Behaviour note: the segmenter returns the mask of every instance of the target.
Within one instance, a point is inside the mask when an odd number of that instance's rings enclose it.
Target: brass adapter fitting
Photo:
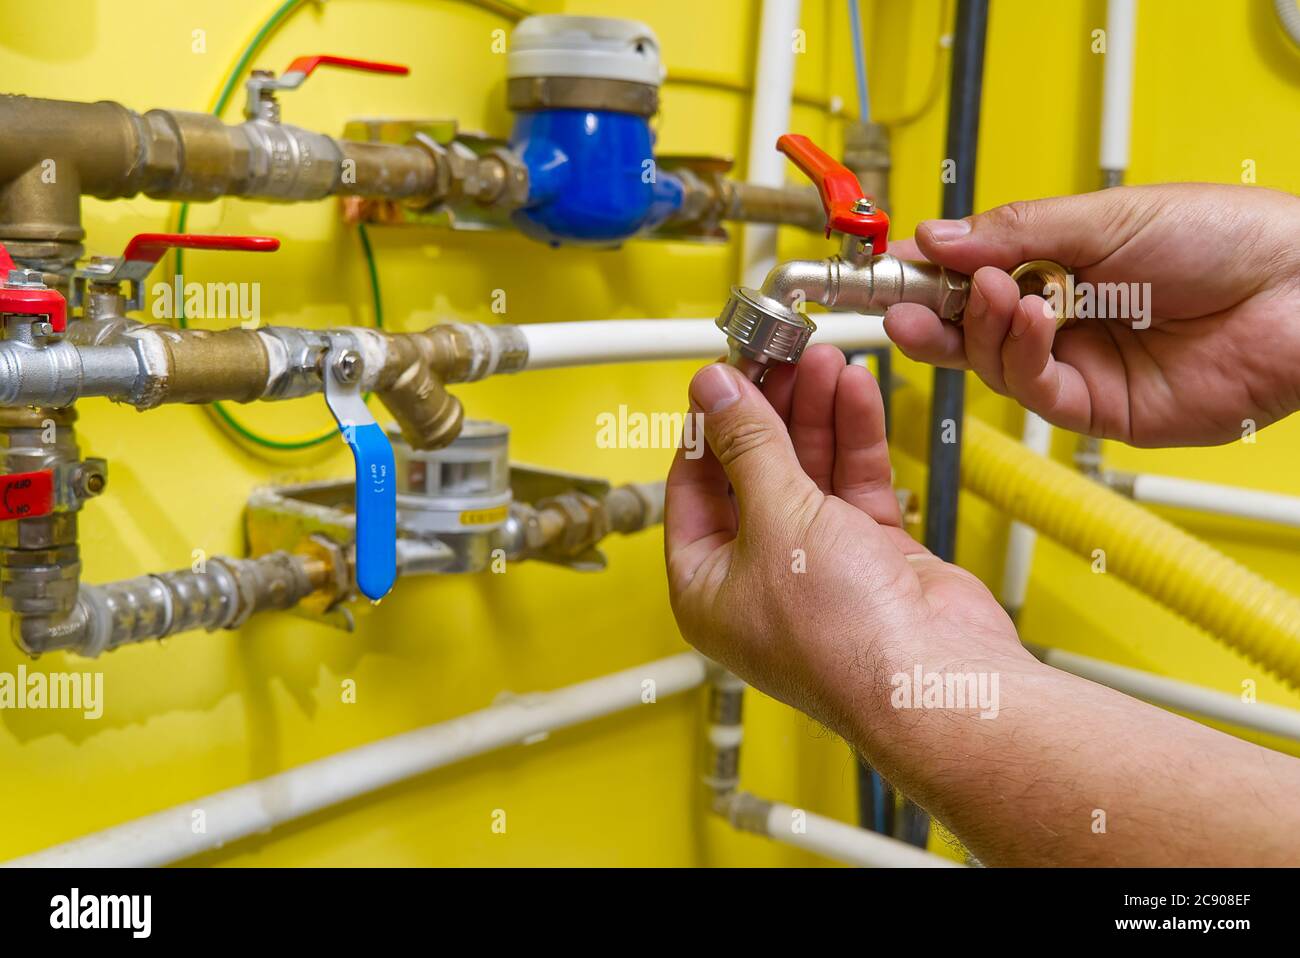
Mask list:
[[[444,389],[446,383],[475,381],[497,372],[512,372],[521,369],[527,357],[527,344],[517,327],[473,324],[441,324],[421,332],[389,335],[384,365],[375,386],[380,399],[394,417],[405,439],[413,448],[425,450],[446,447],[459,434],[463,420],[463,410],[458,400]]]
[[[385,378],[389,381],[377,392],[380,400],[393,416],[407,442],[415,449],[437,449],[447,445],[459,435],[463,420],[463,409],[459,401],[446,390],[434,361],[436,350],[428,337],[416,334],[411,336],[390,338],[389,360],[385,365]]]

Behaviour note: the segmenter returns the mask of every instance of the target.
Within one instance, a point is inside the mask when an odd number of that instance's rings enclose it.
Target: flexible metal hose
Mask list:
[[[1300,688],[1300,600],[1205,543],[1104,486],[1052,460],[1029,452],[1019,443],[973,417],[966,418],[960,479],[966,488],[1008,514],[1083,557],[1091,557],[1094,549],[1104,549],[1107,570],[1296,688]],[[897,422],[924,422],[924,397],[912,387],[896,392]],[[920,457],[924,437],[912,429],[905,438],[907,452]]]

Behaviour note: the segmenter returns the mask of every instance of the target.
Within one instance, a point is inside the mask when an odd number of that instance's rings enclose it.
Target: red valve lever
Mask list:
[[[141,233],[130,239],[120,259],[99,259],[75,273],[72,294],[73,307],[79,306],[82,300],[82,290],[85,283],[114,285],[125,282],[129,284],[128,309],[139,309],[142,305],[142,288],[154,266],[160,261],[167,251],[175,248],[255,252],[273,252],[279,249],[280,241],[273,237],[255,236],[155,233]]]
[[[314,55],[299,57],[292,61],[279,80],[287,86],[297,86],[307,78],[318,66],[327,65],[369,72],[403,75],[408,75],[410,71],[407,66],[377,61],[373,61],[330,55]]]
[[[60,333],[66,331],[67,315],[66,299],[57,290],[46,288],[27,288],[7,285],[8,272],[17,268],[6,248],[0,243],[0,314],[45,315],[54,331]]]
[[[888,215],[873,207],[868,211],[859,210],[859,205],[866,198],[855,174],[821,149],[806,136],[786,133],[777,140],[777,149],[789,157],[801,171],[811,179],[818,188],[827,218],[826,235],[834,231],[870,240],[874,254],[884,253],[887,247]]]
[[[141,233],[132,238],[125,249],[122,259],[124,264],[134,262],[156,264],[169,249],[175,248],[256,252],[273,252],[279,249],[280,241],[275,237],[252,236],[151,233]]]

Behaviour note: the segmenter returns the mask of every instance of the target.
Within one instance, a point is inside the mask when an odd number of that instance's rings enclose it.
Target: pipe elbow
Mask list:
[[[12,613],[11,618],[11,634],[17,646],[28,655],[37,656],[56,651],[66,651],[93,658],[101,651],[92,640],[94,633],[94,618],[86,601],[80,597],[70,611],[62,615]]]
[[[778,264],[769,272],[760,289],[761,294],[780,303],[795,311],[806,302],[814,302],[828,307],[833,306],[836,300],[839,281],[839,260],[833,258],[821,260],[793,260]]]

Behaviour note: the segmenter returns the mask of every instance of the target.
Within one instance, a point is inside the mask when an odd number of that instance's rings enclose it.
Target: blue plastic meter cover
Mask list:
[[[528,168],[530,193],[527,205],[513,214],[517,226],[526,234],[556,245],[563,243],[609,244],[619,242],[659,223],[681,207],[684,189],[679,178],[656,169],[653,149],[654,137],[647,117],[605,110],[555,109],[518,114],[510,141]]]

